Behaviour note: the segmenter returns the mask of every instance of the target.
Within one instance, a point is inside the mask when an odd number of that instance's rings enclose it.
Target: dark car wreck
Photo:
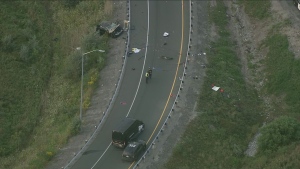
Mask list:
[[[108,33],[108,35],[114,38],[116,38],[122,34],[123,30],[121,26],[120,25],[120,24],[115,23],[107,21],[105,21],[101,22],[101,23],[97,25],[96,30],[98,33],[99,31],[100,36],[106,33]]]

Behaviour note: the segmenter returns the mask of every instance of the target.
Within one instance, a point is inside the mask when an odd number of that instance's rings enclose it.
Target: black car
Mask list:
[[[300,9],[300,0],[292,0],[294,1],[294,5],[298,8],[299,11]]]
[[[143,140],[137,140],[139,141],[130,142],[124,150],[122,155],[122,159],[125,161],[129,161],[130,162],[138,160],[141,155],[145,152],[146,148],[146,142]]]
[[[100,36],[106,33],[108,33],[111,37],[115,38],[121,35],[123,31],[122,26],[121,28],[120,24],[107,21],[105,21],[101,22],[101,23],[97,25],[96,30],[98,33],[99,31]]]
[[[145,129],[145,125],[142,121],[131,118],[124,118],[118,126],[116,126],[112,132],[112,144],[117,147],[121,148],[125,148],[128,143],[129,142],[136,139],[144,130]]]

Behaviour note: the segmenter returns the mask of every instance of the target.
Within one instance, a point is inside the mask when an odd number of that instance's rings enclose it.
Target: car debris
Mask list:
[[[163,36],[166,37],[170,36],[169,35],[169,33],[168,32],[164,32]]]
[[[136,48],[132,48],[132,52],[137,53],[139,53],[141,50],[142,49]]]
[[[108,33],[111,37],[116,38],[122,34],[123,30],[123,29],[120,25],[120,24],[112,22],[106,21],[104,21],[102,22],[96,26],[96,32],[99,32],[100,36],[106,33]]]
[[[168,60],[173,60],[173,57],[164,56],[160,56],[161,59]]]

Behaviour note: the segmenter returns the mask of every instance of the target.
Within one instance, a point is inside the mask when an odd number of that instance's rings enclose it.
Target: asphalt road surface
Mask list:
[[[111,134],[113,129],[127,116],[144,121],[145,125],[145,130],[138,139],[144,139],[147,143],[151,143],[164,121],[174,101],[175,97],[170,97],[170,95],[177,93],[180,83],[179,76],[181,76],[184,68],[182,63],[185,61],[188,41],[189,21],[189,1],[183,1],[131,1],[131,37],[130,48],[141,48],[140,52],[129,55],[126,65],[124,77],[117,97],[109,115],[99,131],[97,136],[81,156],[71,168],[76,169],[122,169],[131,168],[135,163],[124,162],[121,159],[122,150],[111,145]],[[149,67],[153,68],[152,78],[146,85],[145,78],[145,73]],[[165,60],[160,57],[163,56],[172,57],[172,60]],[[163,37],[163,32],[168,32],[170,37]]]

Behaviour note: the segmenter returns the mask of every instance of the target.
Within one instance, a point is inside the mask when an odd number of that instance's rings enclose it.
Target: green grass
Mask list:
[[[172,157],[166,165],[166,168],[190,168],[188,169],[197,168],[241,168],[243,164],[244,152],[247,148],[249,142],[261,124],[263,119],[260,113],[262,110],[261,101],[254,90],[244,82],[239,61],[233,47],[234,45],[231,40],[230,33],[226,29],[228,22],[226,15],[226,8],[222,1],[218,1],[217,7],[211,9],[210,13],[212,21],[218,28],[219,38],[216,42],[212,43],[211,51],[208,52],[208,60],[209,64],[206,71],[206,75],[199,99],[199,106],[198,110],[202,113],[190,123],[180,142],[175,149]],[[211,90],[211,84],[219,86],[224,90],[224,94]]]
[[[1,6],[0,17],[2,38],[1,36],[1,65],[0,69],[2,76],[0,76],[0,120],[1,124],[0,131],[0,168],[42,168],[67,141],[70,136],[77,134],[80,128],[79,114],[80,94],[81,56],[80,51],[75,51],[76,47],[81,47],[83,52],[98,49],[108,50],[107,37],[100,38],[97,34],[94,34],[96,24],[106,17],[103,13],[103,1],[79,1],[75,5],[67,6],[68,1],[10,1],[2,1]],[[96,85],[100,70],[104,67],[106,58],[105,54],[96,52],[85,56],[84,95],[85,106],[84,111],[88,108],[89,99]],[[22,161],[22,163],[15,163],[15,161]]]
[[[245,9],[245,10],[250,17],[261,20],[266,18],[270,16],[272,14],[270,13],[271,1],[269,0],[240,0],[240,2],[244,5]]]
[[[300,92],[300,78],[298,74],[300,71],[300,61],[296,59],[293,53],[289,49],[289,44],[288,40],[286,36],[281,34],[276,33],[271,35],[267,38],[265,44],[269,49],[269,51],[265,62],[267,74],[267,78],[268,80],[265,87],[268,93],[274,94],[278,96],[284,96],[284,100],[288,107],[283,113],[294,114],[299,114],[300,106],[300,98],[299,100]]]

